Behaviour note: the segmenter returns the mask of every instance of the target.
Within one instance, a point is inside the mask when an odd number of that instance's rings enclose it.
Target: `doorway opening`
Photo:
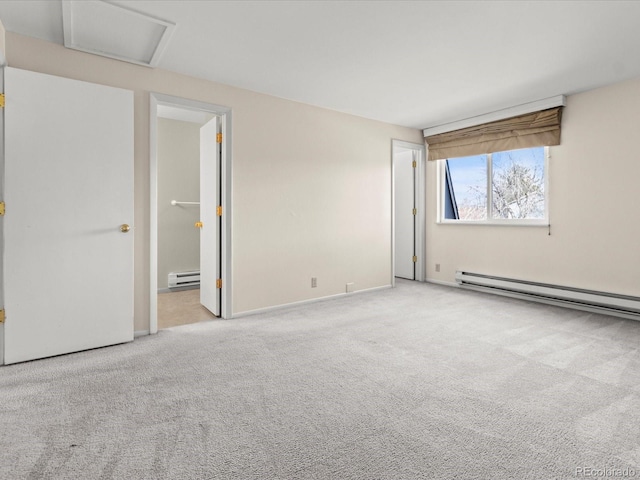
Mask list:
[[[230,293],[231,275],[230,260],[231,166],[230,143],[231,113],[228,108],[159,94],[151,94],[150,127],[151,150],[150,171],[151,210],[150,253],[150,333],[156,333],[159,329],[216,318],[231,318]]]
[[[393,139],[392,144],[393,184],[393,277],[392,281],[395,286],[395,278],[424,281],[425,249],[425,181],[424,172],[425,146]]]

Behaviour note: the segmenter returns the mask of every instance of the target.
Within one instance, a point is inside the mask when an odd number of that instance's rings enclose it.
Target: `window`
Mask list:
[[[531,148],[440,160],[441,177],[440,220],[444,223],[465,222],[507,224],[547,224],[547,191],[546,178],[548,147],[536,147]]]

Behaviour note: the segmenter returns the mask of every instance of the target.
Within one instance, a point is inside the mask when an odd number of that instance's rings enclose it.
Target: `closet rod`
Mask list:
[[[169,203],[174,206],[179,205],[200,205],[200,202],[186,202],[173,200]]]

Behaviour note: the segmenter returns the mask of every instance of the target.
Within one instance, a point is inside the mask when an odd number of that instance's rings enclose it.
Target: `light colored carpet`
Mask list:
[[[217,320],[173,328],[128,344],[0,368],[0,479],[557,479],[580,478],[580,469],[631,469],[640,477],[640,323],[439,286],[400,281],[398,288],[352,296],[229,321]]]

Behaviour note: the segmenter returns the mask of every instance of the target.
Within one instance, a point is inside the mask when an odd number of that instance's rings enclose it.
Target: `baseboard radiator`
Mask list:
[[[186,271],[184,272],[172,272],[168,274],[168,286],[171,290],[171,288],[176,288],[192,286],[196,286],[200,284],[200,271]]]
[[[539,283],[460,271],[456,271],[456,283],[464,288],[518,298],[610,315],[640,320],[640,297],[636,297]]]

